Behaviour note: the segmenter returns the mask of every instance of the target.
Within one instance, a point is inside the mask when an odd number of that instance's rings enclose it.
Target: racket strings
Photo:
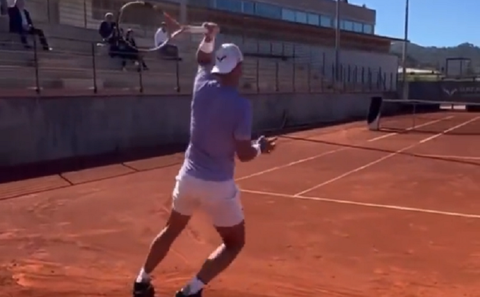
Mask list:
[[[117,35],[123,37],[122,41],[128,46],[141,52],[148,52],[155,51],[160,49],[169,42],[170,37],[175,31],[180,29],[180,25],[177,23],[172,23],[172,19],[169,15],[165,16],[164,12],[158,4],[153,4],[149,2],[139,1],[125,3],[119,10],[117,16]],[[152,42],[154,39],[154,34],[163,22],[167,24],[168,37],[163,44],[157,45],[156,44],[152,47],[148,48],[141,48],[131,42],[125,38],[125,34],[122,34],[122,28],[125,32],[125,27],[129,27],[135,30],[139,30],[151,34]]]
[[[169,43],[169,41],[184,32],[195,34],[203,34],[207,33],[206,29],[202,26],[183,26],[178,23],[175,18],[164,12],[163,6],[168,4],[154,3],[143,1],[126,2],[119,10],[117,16],[117,34],[127,46],[132,48],[141,52],[150,52],[159,50]],[[151,39],[153,42],[155,33],[162,23],[166,23],[167,36],[166,40],[160,45],[154,44],[153,47],[147,48],[140,48],[125,38],[126,36],[123,32],[127,26],[135,30],[139,29],[144,32],[152,33]]]

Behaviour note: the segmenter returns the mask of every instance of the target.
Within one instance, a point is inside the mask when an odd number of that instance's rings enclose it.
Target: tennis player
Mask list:
[[[230,265],[242,249],[245,243],[244,215],[239,196],[239,191],[234,181],[235,154],[241,162],[251,161],[263,153],[271,153],[275,147],[275,140],[262,137],[255,141],[251,142],[252,126],[252,109],[249,101],[239,95],[237,88],[242,74],[243,53],[235,44],[222,44],[213,57],[215,37],[219,30],[217,24],[207,23],[203,25],[209,30],[198,47],[197,58],[199,69],[194,82],[193,97],[191,108],[190,141],[185,156],[184,162],[176,178],[176,183],[173,193],[173,201],[170,216],[164,228],[153,241],[148,256],[134,284],[133,297],[154,297],[154,288],[151,282],[150,274],[166,255],[171,245],[187,225],[195,209],[199,207],[209,215],[223,242],[207,259],[196,276],[180,290],[176,293],[175,297],[201,297],[203,288],[215,277]]]

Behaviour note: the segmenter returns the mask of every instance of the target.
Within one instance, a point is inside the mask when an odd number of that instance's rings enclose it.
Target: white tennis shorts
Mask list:
[[[240,223],[244,220],[243,208],[240,199],[240,194],[238,188],[233,180],[219,182],[205,181],[186,174],[176,178],[177,182],[173,191],[173,209],[183,215],[187,215],[191,216],[197,208],[201,208],[212,220],[215,227],[229,227],[234,226]]]

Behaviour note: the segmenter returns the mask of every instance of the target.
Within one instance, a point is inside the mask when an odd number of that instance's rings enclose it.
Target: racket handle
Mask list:
[[[186,32],[196,34],[204,34],[208,33],[208,29],[202,26],[186,26],[185,31]]]

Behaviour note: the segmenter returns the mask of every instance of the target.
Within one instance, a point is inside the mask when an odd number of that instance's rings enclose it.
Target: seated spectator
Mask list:
[[[116,23],[114,22],[114,18],[113,14],[109,12],[105,14],[104,22],[103,20],[101,23],[99,29],[99,33],[102,38],[103,41],[110,44],[113,40],[111,39],[114,37],[116,29]]]
[[[122,58],[122,70],[125,71],[126,64],[127,60],[132,61],[136,64],[141,64],[139,67],[143,67],[143,70],[149,70],[143,58],[140,54],[136,47],[137,47],[133,31],[132,29],[128,29],[126,35],[122,38],[121,38],[119,47],[120,49],[120,58]]]
[[[24,0],[16,0],[13,7],[8,8],[9,20],[9,26],[10,32],[20,34],[22,44],[27,48],[31,48],[27,41],[27,35],[38,36],[41,44],[44,50],[49,51],[52,49],[49,46],[46,38],[43,31],[35,27],[34,26],[29,13],[25,8],[25,4]]]
[[[155,45],[156,46],[158,46],[164,43],[168,38],[168,34],[169,34],[166,28],[166,23],[162,22],[161,27],[156,31],[154,39]],[[166,44],[160,51],[161,55],[172,58],[178,58],[178,50],[177,46],[170,44]]]

